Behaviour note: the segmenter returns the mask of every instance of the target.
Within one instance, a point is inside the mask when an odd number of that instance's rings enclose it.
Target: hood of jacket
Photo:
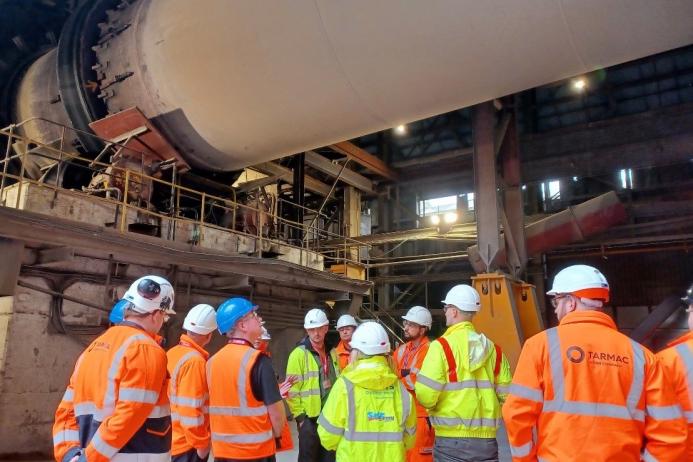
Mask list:
[[[474,325],[470,322],[462,322],[449,327],[444,335],[450,344],[452,349],[460,351],[460,365],[470,371],[474,371],[484,366],[492,352],[493,346],[492,342],[484,335],[475,331]]]
[[[374,357],[360,359],[355,363],[348,366],[341,374],[354,384],[366,389],[375,390],[381,390],[391,386],[398,380],[393,370],[387,357],[381,356],[372,356]]]

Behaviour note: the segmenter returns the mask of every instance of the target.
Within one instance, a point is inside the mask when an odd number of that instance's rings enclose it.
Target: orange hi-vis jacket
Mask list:
[[[146,460],[150,462],[170,461],[171,431],[170,409],[166,391],[167,385],[166,354],[151,334],[146,332],[133,323],[125,322],[109,329],[91,343],[78,359],[66,391],[56,412],[53,429],[54,453],[57,462],[68,461],[81,451],[89,462],[108,462],[117,454],[120,461]]]
[[[167,353],[170,380],[168,392],[171,405],[172,430],[172,443],[171,454],[175,456],[193,449],[206,449],[210,444],[209,418],[207,413],[208,397],[206,374],[206,361],[209,356],[208,352],[187,335],[183,334],[180,338],[179,344],[170,349]]]
[[[351,350],[348,346],[344,341],[340,340],[338,344],[330,351],[330,355],[335,368],[335,372],[338,374],[348,366]]]
[[[423,337],[418,345],[414,346],[413,342],[407,342],[399,346],[395,351],[393,356],[396,366],[396,373],[409,392],[415,397],[415,385],[418,374],[431,342],[427,337]],[[417,417],[424,417],[428,416],[426,409],[417,402],[416,405],[417,413]]]
[[[207,378],[209,389],[209,409],[212,449],[215,458],[240,459],[257,459],[274,455],[277,451],[271,423],[267,408],[264,403],[256,399],[251,389],[251,371],[259,355],[264,354],[254,349],[250,344],[235,344],[234,339],[211,357],[207,364]]]
[[[685,422],[662,367],[650,351],[617,331],[614,321],[606,314],[598,311],[578,311],[566,315],[558,326],[538,334],[527,340],[520,355],[508,398],[503,409],[513,462],[536,461],[557,462],[584,461],[675,461],[682,460],[687,435]]]
[[[434,431],[428,419],[428,414],[425,408],[416,400],[415,387],[417,376],[430,345],[430,340],[426,337],[422,337],[416,347],[412,341],[407,342],[399,346],[395,351],[393,355],[396,369],[396,374],[405,387],[412,395],[415,401],[417,418],[417,425],[415,441],[413,447],[408,450],[406,454],[406,462],[427,462],[432,461],[433,453],[433,445],[435,436]]]
[[[666,374],[673,385],[678,401],[688,425],[688,432],[687,451],[684,460],[693,461],[693,331],[670,343],[668,348],[657,354]]]

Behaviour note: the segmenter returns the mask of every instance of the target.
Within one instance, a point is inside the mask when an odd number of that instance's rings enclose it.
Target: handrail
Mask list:
[[[120,223],[115,223],[116,229],[122,233],[127,232],[127,211],[135,211],[140,214],[162,220],[168,220],[170,226],[176,227],[179,223],[191,223],[198,227],[201,236],[205,228],[222,230],[257,239],[256,247],[265,241],[301,250],[301,261],[303,261],[303,250],[309,251],[334,261],[366,266],[357,260],[350,259],[348,249],[370,246],[343,235],[327,230],[314,227],[279,216],[274,210],[266,211],[262,208],[237,202],[234,191],[234,198],[230,199],[200,191],[146,174],[142,169],[134,170],[83,157],[74,152],[68,152],[62,149],[66,131],[73,131],[89,135],[111,145],[120,146],[132,152],[144,154],[132,148],[99,137],[93,134],[38,117],[34,117],[1,129],[0,134],[8,138],[4,159],[0,160],[2,167],[0,183],[0,200],[7,185],[7,180],[17,181],[20,185],[17,193],[15,206],[19,206],[24,183],[33,184],[71,195],[86,196],[90,199],[119,205],[120,209]],[[75,191],[64,189],[57,184],[53,185],[26,177],[25,170],[27,156],[44,157],[60,163],[68,161],[77,166],[122,181],[124,190],[122,196],[116,199],[94,195],[94,191]],[[175,205],[171,206],[170,213],[151,210],[129,202],[128,194],[131,187],[140,187],[154,183],[163,185],[172,191],[171,198],[175,197]],[[61,127],[62,136],[58,147],[32,139],[18,132],[18,129],[34,121],[39,121]],[[316,245],[311,249],[310,242],[302,241],[300,246],[271,236],[263,236],[262,227],[270,222],[276,227],[283,226],[287,229],[301,229],[305,234],[312,232],[315,236]],[[254,214],[257,218],[257,235],[234,229],[237,212]],[[233,221],[229,228],[205,221],[208,214],[212,214],[216,211],[233,213]],[[194,220],[180,215],[181,211],[180,201],[182,197],[200,208],[201,213]],[[20,153],[12,155],[12,145],[17,141],[33,145],[40,149],[25,150]],[[8,173],[8,164],[15,159],[21,159],[21,169],[18,175]],[[339,240],[341,242],[333,247],[318,247],[317,242],[322,238]],[[299,206],[319,217],[322,212]],[[267,222],[259,217],[267,217]],[[162,235],[162,239],[168,238]]]

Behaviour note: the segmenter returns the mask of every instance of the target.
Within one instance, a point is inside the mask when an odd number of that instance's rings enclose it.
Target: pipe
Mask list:
[[[203,6],[187,0],[97,0],[85,3],[70,17],[61,34],[58,51],[45,58],[46,69],[56,68],[62,105],[76,129],[88,130],[89,122],[136,105],[193,166],[212,170],[231,170],[338,142],[446,112],[569,77],[690,44],[693,3],[638,0],[605,4],[600,0],[585,0],[581,2],[517,0],[510,2],[489,1],[377,2],[310,0],[277,0],[269,8],[254,0],[208,0]],[[21,105],[39,113],[50,107],[44,97],[27,91]],[[101,144],[84,134],[79,138],[89,151],[99,152]],[[40,79],[38,72],[28,78]]]
[[[584,240],[591,236],[604,231],[617,224],[623,223],[627,217],[626,210],[615,192],[612,191],[552,215],[529,225],[525,228],[526,248],[528,256],[544,253],[559,246]],[[470,262],[477,273],[485,272],[486,267],[479,254],[478,246],[474,245],[467,249],[469,256]],[[501,248],[494,262],[496,268],[506,263],[506,248]]]

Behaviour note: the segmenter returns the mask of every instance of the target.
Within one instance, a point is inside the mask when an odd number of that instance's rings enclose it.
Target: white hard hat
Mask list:
[[[261,337],[260,335],[260,340],[268,341],[271,340],[271,337],[269,333],[265,327],[263,325],[261,329],[262,330]]]
[[[407,314],[401,317],[410,322],[423,326],[427,327],[430,329],[432,325],[432,317],[430,311],[426,308],[422,306],[414,306],[408,310]]]
[[[131,303],[134,311],[141,313],[151,313],[158,310],[164,310],[168,314],[176,314],[173,309],[174,301],[174,291],[172,285],[165,279],[159,276],[149,275],[140,278],[133,282],[122,298]]]
[[[552,296],[559,294],[572,294],[578,297],[609,302],[609,285],[603,274],[597,269],[591,266],[585,265],[572,265],[562,270],[555,276],[551,290],[547,292],[547,295]]]
[[[450,289],[447,294],[445,299],[441,302],[447,305],[452,305],[462,311],[473,312],[477,312],[481,309],[480,300],[480,294],[472,287],[465,284],[459,284]]]
[[[205,335],[217,329],[216,313],[213,307],[206,304],[198,304],[191,309],[186,316],[183,325],[183,329],[201,335]]]
[[[308,329],[311,328],[315,328],[323,326],[330,324],[324,311],[318,308],[315,308],[308,311],[304,319],[304,328]]]
[[[351,348],[358,350],[367,355],[385,354],[390,352],[390,342],[387,334],[384,328],[378,322],[363,322],[355,331],[350,342]]]
[[[338,329],[349,326],[357,327],[358,325],[354,317],[348,314],[343,314],[345,315],[340,316],[337,322],[336,327]]]

